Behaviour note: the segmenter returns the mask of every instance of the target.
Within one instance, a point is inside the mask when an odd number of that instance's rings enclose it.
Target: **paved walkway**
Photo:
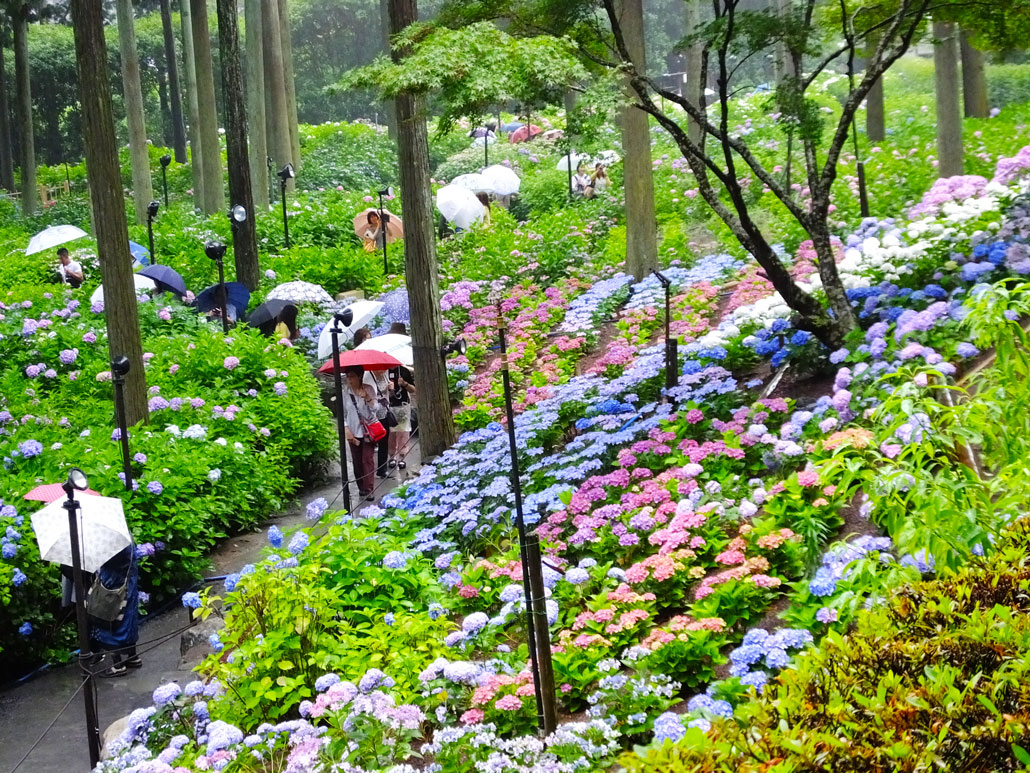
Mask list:
[[[56,716],[56,722],[17,770],[21,773],[88,773],[89,765],[82,694],[77,695],[58,718],[59,713],[81,682],[77,666],[73,664],[53,668],[15,687],[0,693],[0,773],[11,773]],[[139,636],[144,667],[124,677],[96,680],[101,731],[137,707],[150,705],[152,691],[163,682],[176,681],[182,684],[191,679],[190,671],[180,670],[180,637],[177,632],[188,624],[187,612],[179,605],[173,605],[168,612],[145,620]],[[234,572],[245,564],[257,561],[267,544],[266,528],[275,523],[285,532],[305,523],[304,513],[306,502],[323,496],[341,510],[339,466],[333,464],[331,484],[302,491],[295,507],[271,519],[255,531],[230,538],[221,543],[211,555],[212,576]],[[377,498],[394,489],[404,480],[417,474],[419,463],[418,445],[408,454],[408,469],[383,480],[377,478]],[[364,504],[351,483],[352,505],[358,511]]]

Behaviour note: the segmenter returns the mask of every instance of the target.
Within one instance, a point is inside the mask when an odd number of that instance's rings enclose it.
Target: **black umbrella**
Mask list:
[[[181,275],[169,266],[165,265],[154,264],[146,267],[139,271],[140,275],[148,277],[155,281],[158,291],[165,292],[170,292],[179,297],[185,296],[187,291],[185,282]]]
[[[248,319],[248,324],[252,327],[258,328],[264,335],[271,335],[286,310],[293,309],[292,317],[295,326],[296,314],[296,306],[293,302],[281,299],[272,299],[256,307]]]
[[[250,292],[243,283],[233,282],[228,282],[224,285],[227,298],[227,304],[235,309],[239,315],[246,310],[250,299]],[[195,304],[198,311],[205,312],[221,307],[221,285],[215,284],[205,289],[197,296]]]

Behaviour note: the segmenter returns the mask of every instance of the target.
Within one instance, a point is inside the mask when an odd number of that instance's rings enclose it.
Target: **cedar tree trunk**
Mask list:
[[[206,0],[189,0],[191,7],[191,16],[196,74],[199,117],[200,163],[204,194],[202,209],[207,215],[222,211],[225,205],[214,81],[212,57]]]
[[[186,146],[186,137],[182,107],[182,98],[172,22],[171,0],[160,0],[160,5],[169,93],[168,94],[172,124],[172,143],[175,161],[180,164],[185,163],[187,159]]]
[[[31,83],[28,47],[28,4],[20,3],[12,8],[12,21],[14,37],[16,92],[16,112],[19,130],[22,210],[26,216],[35,212],[38,199],[34,145]]]
[[[935,20],[933,24],[933,35],[936,39],[934,56],[937,124],[938,175],[942,178],[964,174],[962,131],[962,118],[959,97],[959,63],[957,29],[953,23]]]
[[[129,358],[131,366],[125,381],[125,406],[129,425],[148,419],[147,395],[136,299],[128,241],[127,222],[112,109],[101,0],[72,0],[71,9],[74,31],[77,69],[82,107],[86,162],[89,178],[98,252],[104,287],[107,331],[111,358],[122,354]]]
[[[300,151],[298,115],[293,61],[292,36],[288,4],[287,0],[277,0],[280,29],[280,41],[283,66],[283,72],[288,114],[288,127],[290,136],[291,158],[296,171],[300,169]]]
[[[4,62],[4,46],[0,44],[0,187],[10,191],[14,191],[14,150],[11,132],[8,91],[6,73]]]
[[[281,40],[281,28],[278,15],[278,6],[276,0],[261,0],[264,59],[264,80],[266,99],[265,108],[268,154],[272,158],[276,172],[292,160],[292,147],[290,138],[288,102],[287,101]],[[287,183],[287,191],[293,191],[296,182],[291,178]]]
[[[148,205],[153,199],[153,192],[140,78],[139,59],[137,51],[132,0],[116,0],[116,7],[123,90],[130,149],[134,209],[137,223],[142,224],[146,222]]]
[[[988,95],[984,53],[974,47],[966,30],[962,29],[960,33],[961,64],[963,88],[964,112],[965,117],[988,118],[989,114]]]
[[[252,192],[255,208],[266,211],[269,203],[269,185],[267,161],[268,151],[266,129],[264,75],[262,35],[261,0],[245,0],[247,112],[250,143],[249,154],[251,172]]]
[[[189,151],[193,184],[193,198],[195,208],[202,208],[204,200],[204,181],[201,165],[199,104],[192,30],[192,18],[190,10],[190,0],[181,0],[181,7],[180,11],[183,41],[183,64],[185,72],[185,86],[187,95]]]

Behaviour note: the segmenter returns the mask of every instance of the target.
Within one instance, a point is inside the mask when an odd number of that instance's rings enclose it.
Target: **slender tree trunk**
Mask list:
[[[686,90],[683,96],[693,104],[698,105],[702,104],[703,93],[705,86],[702,75],[702,66],[704,43],[696,42],[688,47],[685,54],[685,86]],[[687,34],[697,32],[701,26],[701,0],[686,0],[685,7],[685,30]],[[700,143],[702,131],[699,124],[688,116],[688,138],[695,143]]]
[[[167,75],[165,71],[159,67],[156,72],[158,87],[160,113],[161,117],[161,131],[162,147],[168,148],[173,146],[172,129],[172,122],[168,98]]]
[[[8,92],[6,73],[4,62],[4,47],[0,44],[0,187],[10,191],[14,191],[14,149],[11,132]]]
[[[180,164],[185,163],[187,158],[186,149],[186,138],[182,107],[182,100],[172,21],[171,0],[161,0],[160,5],[169,93],[168,97],[170,106],[172,129],[172,144],[175,161]]]
[[[56,104],[56,100],[52,97],[43,100],[43,116],[45,127],[43,146],[46,163],[50,165],[58,165],[63,159],[62,138],[60,128],[60,107]]]
[[[866,131],[869,142],[874,143],[883,142],[886,136],[885,119],[884,86],[883,78],[878,78],[866,97]]]
[[[191,7],[191,16],[196,74],[200,129],[199,133],[200,143],[201,170],[204,181],[203,211],[209,215],[223,210],[225,204],[213,69],[206,0],[189,0]]]
[[[443,337],[437,260],[435,244],[433,206],[430,185],[428,133],[424,107],[420,99],[410,94],[400,94],[396,100],[401,195],[404,203],[405,237],[405,276],[409,297],[415,370],[419,374],[417,399],[420,424],[420,446],[423,459],[437,456],[453,444],[456,438],[447,387],[446,364],[440,353]],[[416,0],[389,0],[391,33],[397,34],[418,20]],[[393,55],[398,58],[401,52],[394,50]]]
[[[961,64],[963,88],[964,111],[965,117],[985,118],[989,117],[988,94],[984,54],[973,46],[967,31],[963,29],[960,33]]]
[[[264,75],[266,99],[265,108],[269,155],[273,160],[276,170],[281,168],[293,160],[289,126],[289,114],[286,90],[281,42],[281,27],[278,16],[278,6],[276,0],[262,0],[264,64]],[[292,179],[287,182],[287,191],[292,191],[296,185]]]
[[[639,281],[657,267],[657,225],[655,213],[650,131],[648,115],[635,107],[623,108],[620,118],[624,154],[624,173],[627,228],[627,246],[626,269]],[[638,72],[646,72],[642,0],[619,0],[616,5],[628,51]]]
[[[124,99],[128,129],[133,187],[133,198],[136,221],[141,224],[146,222],[148,205],[153,198],[153,192],[140,77],[139,60],[137,51],[132,0],[116,0],[116,8]]]
[[[280,26],[280,40],[282,53],[284,80],[286,95],[292,159],[295,169],[299,170],[301,165],[299,135],[299,125],[293,61],[292,36],[288,0],[277,0]]]
[[[941,178],[964,174],[961,107],[959,100],[959,61],[957,28],[953,23],[933,20],[933,35],[936,40],[934,57],[937,123],[938,173]]]
[[[120,172],[108,75],[101,0],[72,0],[71,7],[76,48],[76,61],[83,114],[86,157],[99,258],[104,287],[106,319],[110,356],[126,355],[131,365],[125,384],[125,406],[129,425],[148,419],[147,395],[136,299],[129,251],[124,196]]]
[[[260,277],[253,196],[251,186],[250,167],[247,140],[247,124],[236,0],[217,0],[217,11],[222,77],[230,199],[232,206],[241,205],[247,210],[248,216],[244,222],[236,226],[233,238],[234,255],[237,280],[252,290],[257,288]]]
[[[183,42],[183,62],[185,73],[185,86],[187,94],[189,151],[193,184],[194,207],[202,208],[204,200],[203,175],[201,167],[199,102],[192,31],[192,19],[190,11],[190,0],[181,0],[180,12]]]
[[[28,7],[26,3],[21,3],[12,8],[12,21],[14,37],[17,119],[19,128],[22,211],[26,216],[35,212],[38,199],[34,143],[31,84],[28,49]]]
[[[267,161],[268,151],[266,130],[264,74],[261,7],[261,0],[245,0],[247,108],[248,126],[250,138],[249,156],[250,162],[252,190],[255,209],[267,210],[269,202],[269,185]]]
[[[384,53],[388,55],[391,53],[389,0],[379,0],[381,33]],[[389,137],[393,140],[397,140],[396,123],[396,107],[393,99],[382,100],[385,116],[384,121],[387,127]]]

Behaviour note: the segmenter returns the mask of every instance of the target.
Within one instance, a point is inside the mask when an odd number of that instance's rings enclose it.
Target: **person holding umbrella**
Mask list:
[[[83,270],[80,263],[71,259],[67,248],[62,247],[57,250],[57,254],[59,261],[58,272],[61,276],[63,282],[68,284],[73,288],[78,289],[84,280]]]
[[[371,502],[374,483],[375,464],[374,453],[375,443],[369,435],[368,426],[379,421],[376,412],[377,405],[375,395],[371,387],[363,382],[365,370],[361,365],[350,365],[345,370],[346,381],[343,398],[347,406],[346,415],[346,438],[351,447],[351,456],[354,476],[360,495]]]

